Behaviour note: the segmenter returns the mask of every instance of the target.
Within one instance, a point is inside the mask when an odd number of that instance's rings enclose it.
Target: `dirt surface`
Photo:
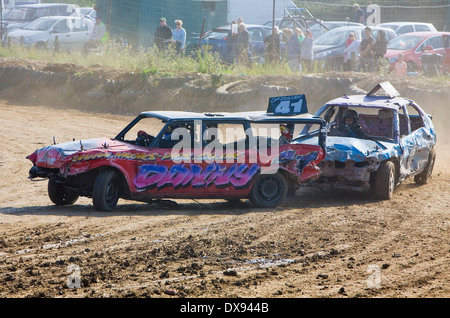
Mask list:
[[[94,211],[91,199],[80,198],[74,206],[60,207],[52,205],[47,195],[47,182],[27,180],[31,163],[24,158],[36,149],[51,144],[54,136],[57,142],[116,135],[134,116],[111,115],[35,105],[2,100],[0,104],[0,170],[2,174],[0,181],[0,298],[59,297],[74,298],[83,297],[222,298],[226,297],[303,298],[321,297],[342,298],[364,297],[433,298],[450,296],[449,192],[450,184],[448,126],[449,110],[444,108],[432,109],[438,132],[437,161],[430,184],[419,186],[409,179],[398,188],[392,200],[379,202],[367,195],[340,192],[326,193],[311,189],[301,189],[282,206],[275,209],[256,209],[247,201],[232,205],[222,200],[176,200],[178,206],[149,204],[120,200],[117,209],[110,214]]]

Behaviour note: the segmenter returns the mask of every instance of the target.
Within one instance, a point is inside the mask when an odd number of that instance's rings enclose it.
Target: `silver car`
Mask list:
[[[9,35],[11,43],[22,44],[25,46],[34,46],[37,48],[46,48],[51,49],[58,45],[61,50],[82,49],[85,43],[87,43],[93,30],[94,24],[91,20],[83,17],[61,16],[53,16],[40,18],[28,24],[22,29],[11,32]]]

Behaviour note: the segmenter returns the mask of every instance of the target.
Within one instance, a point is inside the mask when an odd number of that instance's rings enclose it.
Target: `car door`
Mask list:
[[[85,43],[89,42],[90,35],[87,23],[84,19],[77,18],[73,18],[71,19],[70,19],[72,27],[71,30],[71,48],[76,49],[82,49]]]
[[[403,160],[400,161],[401,167],[401,174],[404,173],[405,177],[411,175],[421,172],[424,168],[428,160],[428,155],[435,142],[434,131],[431,121],[415,104],[411,103],[403,107],[403,116],[400,116],[400,142],[403,152]]]
[[[256,160],[249,160],[249,138],[247,134],[249,127],[248,122],[230,121],[212,121],[204,120],[202,125],[203,133],[203,148],[201,168],[207,173],[208,177],[198,179],[201,182],[205,182],[205,193],[207,197],[224,198],[241,198],[247,196],[255,178],[260,173],[260,166]]]
[[[71,34],[71,30],[68,23],[68,20],[64,19],[62,19],[56,23],[53,29],[53,31],[51,39],[53,43],[57,41],[59,42],[60,48],[62,48],[66,49],[71,47],[71,40],[72,42]]]

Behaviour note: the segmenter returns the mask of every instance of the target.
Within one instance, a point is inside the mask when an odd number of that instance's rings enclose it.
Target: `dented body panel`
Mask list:
[[[337,187],[360,191],[366,191],[372,189],[379,167],[383,162],[390,161],[395,164],[395,181],[397,185],[406,179],[422,173],[426,167],[429,160],[429,155],[436,142],[436,133],[430,116],[425,113],[420,106],[413,101],[396,95],[395,91],[381,96],[371,94],[351,96],[344,96],[328,102],[316,112],[316,116],[322,116],[327,121],[330,132],[327,138],[326,157],[319,165],[321,169],[321,176],[318,181],[311,184],[327,188]],[[343,121],[343,112],[349,108],[359,113],[358,122],[367,135],[367,138],[357,138],[333,135],[332,130]],[[314,143],[310,141],[299,138],[304,143]]]
[[[196,120],[201,120],[203,130],[208,125],[240,123],[244,128],[254,123],[262,125],[283,122],[283,118],[266,116],[265,113],[257,112],[216,116],[211,114],[207,116],[184,112],[146,112],[141,114],[115,138],[104,138],[76,141],[51,145],[37,150],[27,157],[34,164],[29,173],[31,178],[46,178],[81,196],[93,197],[96,178],[102,171],[109,169],[117,172],[121,180],[121,198],[149,202],[154,199],[167,198],[224,198],[231,199],[248,197],[255,180],[262,174],[281,172],[288,180],[290,188],[296,188],[306,180],[319,177],[320,171],[317,164],[326,157],[323,147],[324,141],[319,142],[323,145],[282,144],[275,143],[278,155],[262,152],[254,145],[247,143],[244,148],[237,148],[230,152],[224,146],[217,148],[211,153],[205,152],[206,143],[190,148],[183,148],[182,153],[174,153],[172,148],[162,146],[164,134],[170,125],[193,125]],[[153,117],[163,121],[163,129],[154,136],[150,136],[152,141],[145,147],[137,140],[127,140],[126,133],[142,119]],[[293,116],[285,118],[285,122],[294,123],[325,125],[324,121],[319,118]]]

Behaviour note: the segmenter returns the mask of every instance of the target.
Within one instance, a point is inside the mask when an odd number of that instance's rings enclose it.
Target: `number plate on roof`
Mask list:
[[[273,97],[269,98],[269,102],[268,106],[267,113],[272,113],[275,115],[280,115],[284,116],[289,115],[296,115],[301,114],[308,113],[307,105],[305,95],[304,94],[300,95],[295,95],[287,96]]]

